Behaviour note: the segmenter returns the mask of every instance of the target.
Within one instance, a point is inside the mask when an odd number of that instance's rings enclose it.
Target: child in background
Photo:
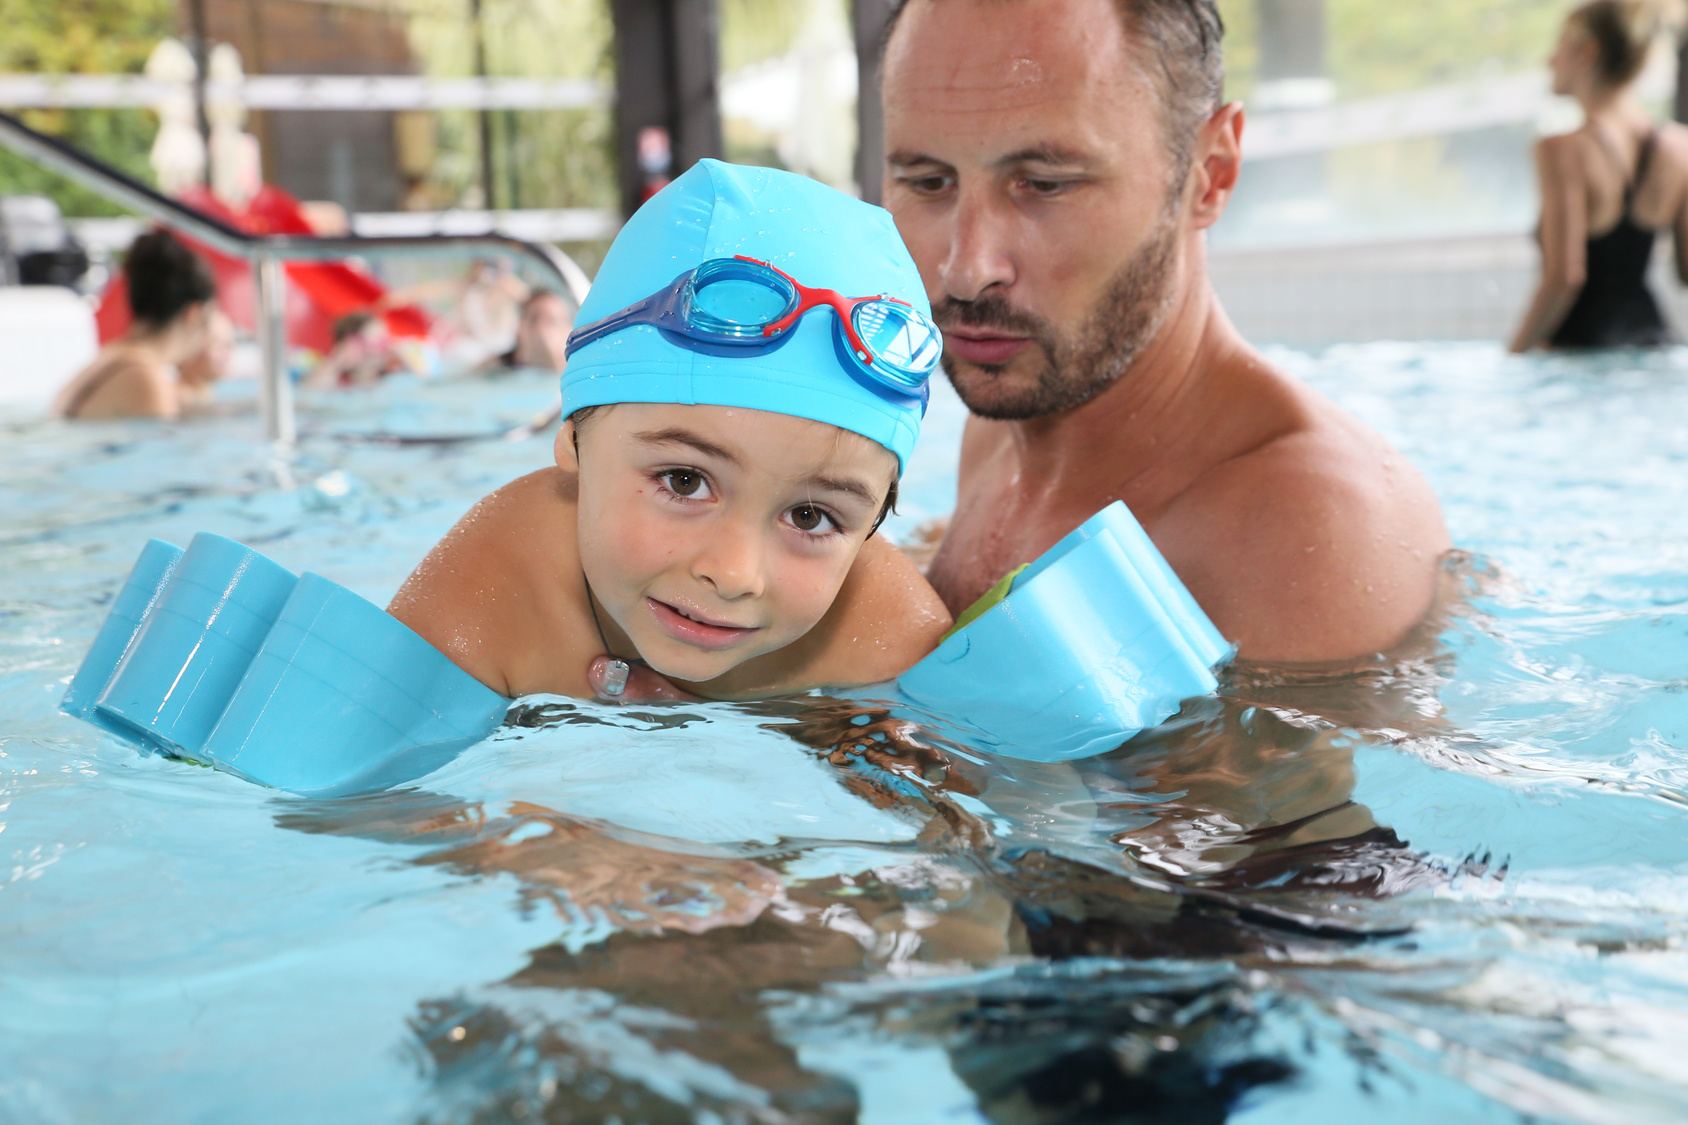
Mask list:
[[[369,312],[354,312],[339,318],[333,326],[334,343],[329,353],[305,380],[305,385],[320,389],[371,385],[387,375],[411,371],[411,366],[399,352],[384,320]]]

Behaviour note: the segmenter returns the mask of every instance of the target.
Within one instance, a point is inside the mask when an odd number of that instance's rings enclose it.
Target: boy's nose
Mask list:
[[[720,597],[730,600],[759,596],[764,588],[761,547],[758,536],[749,529],[727,523],[720,526],[703,543],[694,558],[692,568],[693,576],[711,585]]]

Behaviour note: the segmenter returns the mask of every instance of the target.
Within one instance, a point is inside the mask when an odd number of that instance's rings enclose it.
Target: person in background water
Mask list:
[[[521,303],[528,297],[528,286],[511,271],[509,262],[503,259],[487,259],[474,262],[456,300],[454,316],[461,335],[458,344],[462,359],[474,365],[513,346],[519,328]],[[476,349],[481,352],[478,360],[473,356]]]
[[[235,344],[235,331],[233,323],[223,311],[213,303],[207,318],[204,343],[198,352],[178,365],[181,406],[186,411],[197,411],[211,408],[214,384],[226,377],[233,355]]]
[[[517,369],[532,369],[560,374],[564,368],[567,338],[573,326],[573,317],[568,302],[556,292],[538,288],[522,302],[515,343],[512,348],[488,363],[483,370],[492,373]]]
[[[368,386],[391,374],[412,371],[412,366],[398,350],[384,320],[366,310],[348,314],[338,319],[333,326],[334,343],[329,353],[305,380],[305,386],[317,389]]]
[[[1654,123],[1632,92],[1653,43],[1666,26],[1665,9],[1657,0],[1592,0],[1571,12],[1550,62],[1554,93],[1575,97],[1584,110],[1585,124],[1573,132],[1543,139],[1535,149],[1543,212],[1538,230],[1542,269],[1535,295],[1510,347],[1516,353],[1538,348],[1585,348],[1663,345],[1672,340],[1646,279],[1656,235],[1668,227],[1674,234],[1677,275],[1688,284],[1688,128]]]
[[[499,258],[478,258],[472,262],[466,275],[455,278],[424,281],[389,292],[372,311],[376,312],[411,305],[451,306],[441,318],[436,335],[446,353],[447,365],[454,370],[468,370],[496,364],[497,358],[516,346],[525,301],[531,293],[528,285],[512,271],[509,261]]]
[[[134,417],[175,418],[202,392],[188,386],[181,369],[206,348],[214,312],[215,281],[207,265],[168,231],[158,230],[137,237],[123,264],[133,321],[126,334],[110,343],[60,393],[54,404],[54,414],[74,420]]]

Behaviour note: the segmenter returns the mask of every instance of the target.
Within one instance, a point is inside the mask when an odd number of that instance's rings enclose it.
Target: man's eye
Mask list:
[[[690,498],[706,498],[708,494],[707,486],[702,474],[692,470],[678,469],[668,471],[662,474],[662,479],[669,490],[679,496]]]
[[[1062,191],[1068,186],[1064,181],[1032,179],[1023,180],[1024,185],[1034,194],[1045,195],[1057,194]]]
[[[918,194],[931,195],[941,193],[950,185],[950,177],[938,174],[930,175],[904,178],[902,182],[912,191]]]
[[[799,530],[812,533],[830,531],[837,526],[828,514],[819,508],[812,505],[800,505],[790,510],[788,517],[792,525]]]

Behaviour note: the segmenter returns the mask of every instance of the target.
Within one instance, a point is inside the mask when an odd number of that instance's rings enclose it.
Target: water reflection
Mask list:
[[[895,808],[923,825],[900,861],[818,878],[793,877],[786,868],[822,843],[728,846],[651,836],[518,800],[496,809],[421,791],[289,806],[278,822],[297,831],[359,835],[421,847],[411,860],[476,878],[513,877],[522,911],[551,910],[570,924],[570,938],[533,951],[526,967],[496,985],[419,1004],[411,1029],[435,1098],[430,1121],[857,1121],[879,1078],[859,1061],[864,1040],[892,1045],[972,1113],[998,1122],[1223,1122],[1253,1091],[1286,1083],[1298,1072],[1292,1050],[1263,1030],[1261,970],[1352,964],[1410,942],[1412,923],[1387,900],[1449,881],[1447,864],[1421,856],[1355,799],[1355,748],[1438,730],[1436,688],[1448,671],[1445,652],[1416,643],[1406,651],[1346,669],[1236,668],[1220,694],[1110,754],[1070,766],[1000,762],[938,739],[884,707],[825,698],[782,699],[737,708],[829,765],[846,791],[876,808]],[[543,700],[512,711],[512,732],[599,724],[589,709]],[[706,710],[676,706],[621,713],[617,721],[668,732],[712,723]]]

